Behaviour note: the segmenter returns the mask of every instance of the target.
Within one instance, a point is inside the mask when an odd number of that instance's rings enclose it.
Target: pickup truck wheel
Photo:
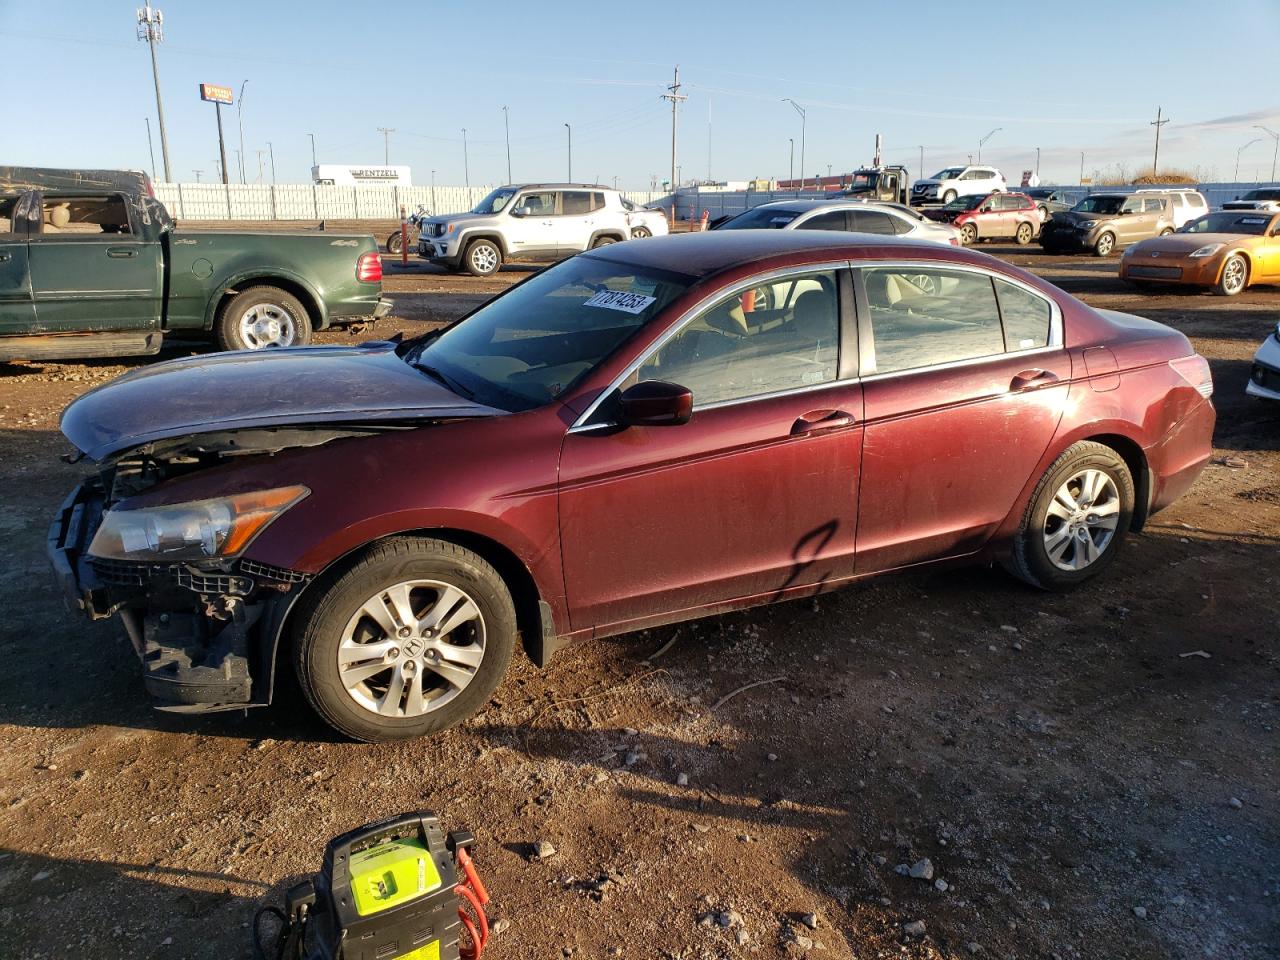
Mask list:
[[[480,239],[472,242],[467,248],[463,261],[466,271],[475,277],[486,277],[496,273],[501,266],[503,258],[501,251],[497,245],[490,240]]]
[[[1018,225],[1015,236],[1016,242],[1020,245],[1027,245],[1031,242],[1033,234],[1033,226],[1028,222],[1023,222]]]
[[[304,306],[295,296],[277,287],[264,285],[251,287],[234,296],[224,307],[216,324],[215,333],[219,348],[225,350],[256,350],[304,345],[310,342],[312,333],[310,318]]]
[[[1133,478],[1124,460],[1112,448],[1089,440],[1073,444],[1049,467],[1032,496],[1020,528],[1014,540],[1012,556],[1004,564],[1011,573],[1030,584],[1048,590],[1067,590],[1098,574],[1112,562],[1131,523],[1135,498]]]
[[[652,236],[652,233],[650,229],[644,226],[638,226],[631,230],[631,238],[638,239],[648,238]]]
[[[374,545],[356,562],[331,579],[315,582],[304,597],[293,631],[295,671],[306,698],[323,720],[347,737],[368,742],[410,738],[440,732],[464,720],[482,706],[503,679],[514,649],[517,624],[510,593],[495,569],[480,556],[455,544],[435,539],[399,538]]]

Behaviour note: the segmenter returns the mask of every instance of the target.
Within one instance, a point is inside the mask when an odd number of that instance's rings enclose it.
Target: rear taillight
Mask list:
[[[1213,387],[1211,372],[1208,362],[1205,358],[1197,354],[1191,356],[1168,361],[1170,367],[1197,390],[1203,397],[1208,398],[1212,395]]]
[[[369,252],[361,255],[358,259],[356,267],[356,279],[361,282],[374,283],[381,282],[383,278],[383,271],[380,255],[375,252]]]

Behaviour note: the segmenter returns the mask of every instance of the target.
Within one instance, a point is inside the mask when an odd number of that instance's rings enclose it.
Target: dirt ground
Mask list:
[[[1010,247],[991,251],[1030,267],[1093,305],[1136,312],[1182,329],[1213,365],[1219,419],[1214,460],[1189,494],[1131,539],[1103,580],[1066,596],[1033,592],[992,569],[944,570],[885,578],[822,597],[581,646],[564,652],[546,672],[518,662],[493,702],[463,727],[433,740],[371,747],[336,740],[289,690],[271,710],[194,719],[151,711],[129,646],[108,625],[89,625],[66,613],[46,568],[43,539],[54,508],[84,469],[63,464],[57,414],[70,399],[136,364],[103,362],[0,365],[0,528],[7,561],[0,571],[0,956],[38,958],[248,958],[251,914],[317,866],[328,837],[385,814],[428,807],[480,836],[477,858],[502,924],[487,957],[717,957],[1280,958],[1280,652],[1280,408],[1243,397],[1250,356],[1280,316],[1280,289],[1257,289],[1230,301],[1196,293],[1136,295],[1115,280],[1115,260],[1052,258]],[[396,315],[367,337],[418,332],[464,311],[525,273],[512,269],[487,282],[388,266]],[[896,868],[929,858],[931,879],[901,875]],[[535,863],[529,845],[548,840],[558,853]],[[725,694],[755,680],[772,680],[715,706]]]

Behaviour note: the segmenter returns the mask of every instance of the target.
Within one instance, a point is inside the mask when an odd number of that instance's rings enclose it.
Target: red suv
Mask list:
[[[1021,245],[1027,245],[1038,235],[1042,221],[1035,200],[1023,194],[996,192],[983,196],[971,196],[959,197],[943,206],[923,211],[930,219],[951,224],[961,231],[961,241],[968,246],[984,239],[1014,238]]]
[[[475,712],[497,686],[519,644],[541,665],[559,645],[815,593],[864,577],[940,559],[999,560],[1018,577],[1046,590],[1078,586],[1112,563],[1126,533],[1187,490],[1208,458],[1214,418],[1209,368],[1181,333],[1138,317],[1096,310],[1008,263],[962,248],[820,231],[716,231],[608,245],[533,275],[442,332],[409,341],[200,356],[142,368],[80,397],[63,413],[62,432],[100,468],[68,498],[50,530],[50,555],[71,602],[93,619],[118,614],[142,662],[146,686],[162,707],[189,713],[268,704],[277,662],[291,666],[317,713],[349,737],[378,740],[438,732]]]

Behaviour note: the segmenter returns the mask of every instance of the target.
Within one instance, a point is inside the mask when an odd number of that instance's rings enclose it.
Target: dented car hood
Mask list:
[[[235,352],[185,358],[144,367],[82,395],[63,411],[61,431],[78,449],[97,462],[156,441],[209,433],[311,424],[350,425],[501,415],[503,411],[462,398],[416,369],[395,353],[395,343],[377,342],[356,346],[311,347],[259,352]]]

